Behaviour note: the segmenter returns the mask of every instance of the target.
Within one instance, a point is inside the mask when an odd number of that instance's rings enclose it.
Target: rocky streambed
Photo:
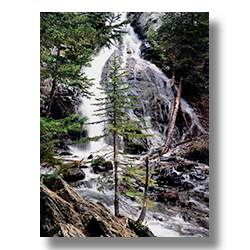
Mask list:
[[[151,177],[157,182],[158,186],[149,188],[149,198],[157,209],[148,208],[145,223],[152,231],[157,236],[170,237],[174,236],[181,237],[209,237],[209,166],[203,162],[207,163],[208,159],[204,147],[198,146],[207,140],[206,134],[190,141],[178,146],[172,146],[168,153],[150,160],[150,170],[156,171]],[[105,190],[105,194],[97,191],[97,185],[93,180],[98,178],[105,171],[113,171],[112,163],[104,160],[102,164],[84,164],[90,158],[95,158],[106,154],[109,149],[107,148],[92,154],[86,152],[86,161],[73,168],[64,177],[59,179],[69,189],[77,193],[75,196],[80,197],[91,204],[91,209],[98,210],[99,206],[106,211],[110,211],[112,219],[117,221],[112,213],[114,213],[113,198],[113,188]],[[130,197],[121,194],[121,198],[125,203],[121,202],[120,207],[121,213],[128,218],[137,219],[140,212],[140,206]],[[61,151],[60,157],[66,161],[71,160],[79,160],[82,156],[76,155],[72,152]],[[135,155],[138,164],[143,162],[144,155]],[[141,182],[137,192],[143,192],[144,188]],[[109,236],[117,236],[126,237],[124,232],[123,234],[109,234]],[[68,236],[60,228],[60,236]],[[52,188],[51,191],[59,194],[62,192]],[[158,152],[153,150],[149,156],[155,155]],[[105,224],[110,224],[110,221],[106,221]],[[69,202],[71,198],[65,200]],[[50,184],[46,186],[50,188]],[[64,215],[65,219],[68,216]],[[88,235],[93,236],[93,234]]]

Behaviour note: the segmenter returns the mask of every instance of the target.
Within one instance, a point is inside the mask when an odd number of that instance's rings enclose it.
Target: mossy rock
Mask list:
[[[209,140],[200,140],[192,145],[186,152],[186,158],[194,161],[198,161],[205,164],[209,165]]]

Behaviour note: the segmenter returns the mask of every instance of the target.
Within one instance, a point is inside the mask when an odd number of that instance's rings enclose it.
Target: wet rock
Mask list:
[[[69,182],[73,182],[77,181],[82,180],[85,178],[85,173],[78,167],[72,167],[71,169],[67,170],[65,174],[64,175],[64,179]]]
[[[177,186],[181,185],[181,175],[177,175],[177,173],[175,172],[173,173],[172,173],[166,176],[165,180],[166,180],[168,185],[173,186]]]
[[[89,159],[93,159],[93,155],[91,154],[86,158]]]
[[[184,189],[185,190],[189,190],[194,188],[195,186],[191,183],[186,181],[184,182],[183,182],[182,186]]]
[[[155,220],[163,221],[163,218],[155,215],[153,215],[153,218],[157,219]]]

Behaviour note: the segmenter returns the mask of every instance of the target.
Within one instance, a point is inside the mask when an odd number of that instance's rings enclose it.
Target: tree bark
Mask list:
[[[168,130],[168,135],[166,141],[165,147],[162,149],[161,154],[163,154],[167,152],[172,142],[172,138],[173,138],[175,124],[178,111],[182,88],[182,79],[183,81],[182,77],[180,80],[179,87],[177,93],[177,97],[175,98],[175,102],[174,109],[172,117],[169,121]]]
[[[139,217],[136,222],[137,224],[139,224],[137,223],[142,224],[143,220],[145,219],[147,206],[148,189],[149,177],[149,158],[147,155],[146,160],[146,176],[145,187],[144,196],[143,207],[141,211],[141,213]]]

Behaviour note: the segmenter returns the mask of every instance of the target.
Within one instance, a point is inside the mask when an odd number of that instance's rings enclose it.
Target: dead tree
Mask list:
[[[172,140],[174,133],[175,124],[178,111],[179,107],[180,100],[182,88],[182,81],[183,79],[181,77],[180,81],[179,86],[175,100],[174,108],[172,116],[169,120],[168,131],[168,133],[166,141],[165,147],[162,149],[161,154],[163,154],[167,152],[172,142]]]

